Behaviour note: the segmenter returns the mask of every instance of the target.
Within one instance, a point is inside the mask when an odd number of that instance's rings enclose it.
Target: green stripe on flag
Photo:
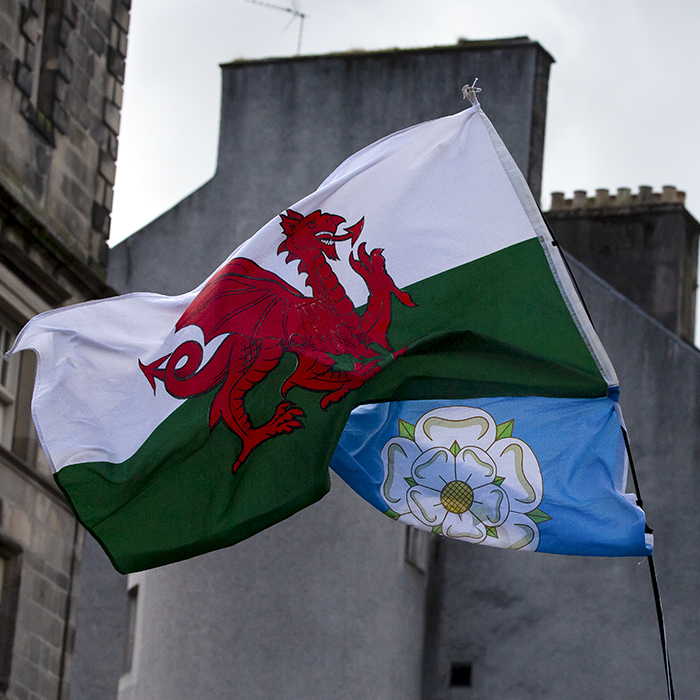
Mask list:
[[[236,543],[323,497],[329,488],[328,465],[351,409],[360,403],[392,400],[470,398],[496,396],[536,396],[587,398],[606,396],[607,387],[566,307],[537,239],[531,239],[408,287],[416,308],[393,303],[389,340],[393,349],[407,348],[406,353],[341,402],[324,411],[318,407],[322,394],[294,387],[285,398],[304,408],[303,429],[262,442],[234,476],[230,470],[240,448],[239,439],[221,423],[210,433],[208,422],[209,405],[216,391],[186,401],[160,425],[133,456],[121,464],[93,463],[66,466],[55,476],[84,524],[103,543],[117,569],[125,572],[148,568]],[[254,426],[269,419],[280,401],[281,384],[294,368],[295,356],[287,354],[278,367],[245,397]]]
[[[208,422],[209,404],[216,392],[187,400],[156,429],[136,454],[121,464],[103,462],[66,466],[56,474],[56,479],[83,522],[105,548],[117,569],[123,573],[154,567],[239,542],[320,499],[331,488],[327,469],[318,467],[319,460],[329,461],[334,449],[324,441],[323,423],[317,419],[305,432],[312,442],[294,440],[295,446],[289,446],[293,435],[284,435],[262,444],[256,451],[259,461],[243,464],[234,477],[230,469],[240,448],[240,440],[221,423],[210,433]],[[294,449],[294,459],[289,459],[289,449]]]
[[[417,308],[394,303],[389,338],[392,348],[410,347],[406,354],[359,390],[360,403],[392,399],[396,400],[538,395],[543,396],[593,398],[607,395],[607,387],[566,306],[537,239],[532,239],[412,285],[408,289]]]

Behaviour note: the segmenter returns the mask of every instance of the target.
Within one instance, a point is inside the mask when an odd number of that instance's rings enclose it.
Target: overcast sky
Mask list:
[[[698,124],[700,57],[700,3],[696,0],[296,0],[305,15],[302,54],[318,54],[356,49],[372,50],[454,44],[458,38],[487,39],[527,35],[548,50],[555,59],[550,78],[544,166],[543,207],[548,209],[551,191],[583,189],[653,186],[656,192],[667,183],[687,191],[687,207],[700,219],[700,131]],[[285,29],[291,15],[239,0],[133,0],[112,229],[112,245],[133,233],[209,179],[215,171],[220,97],[220,64],[235,59],[294,55],[297,49],[298,19]],[[289,6],[289,0],[268,0],[273,4]]]

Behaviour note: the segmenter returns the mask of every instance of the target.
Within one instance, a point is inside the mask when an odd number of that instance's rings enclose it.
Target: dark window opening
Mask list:
[[[5,357],[4,354],[0,366],[0,445],[9,449],[12,447],[13,434],[16,411],[16,402],[19,378],[20,360],[17,356]],[[0,352],[7,352],[14,342],[18,328],[10,319],[0,312]]]
[[[123,669],[124,674],[131,672],[133,665],[133,660],[135,644],[138,597],[138,586],[136,585],[128,590],[127,613],[127,623],[125,641],[125,649]]]
[[[450,687],[471,687],[471,664],[461,663],[453,663],[451,667],[451,674]]]
[[[43,451],[39,449],[39,439],[33,421],[31,411],[31,402],[36,371],[36,356],[32,351],[21,353],[19,368],[19,377],[16,392],[16,408],[14,418],[14,427],[12,441],[12,451],[29,465],[36,468],[46,476],[51,476],[51,471],[46,462]]]
[[[31,401],[36,370],[36,355],[30,351],[21,353],[8,357],[4,355],[11,347],[22,324],[5,312],[5,308],[0,305],[0,446],[11,451],[29,466],[44,476],[50,478],[51,470],[48,461],[39,446],[39,440],[33,421],[31,411]]]
[[[50,119],[52,114],[56,88],[56,78],[59,67],[60,34],[61,24],[62,0],[46,0],[46,4],[38,84],[36,98],[36,109]]]
[[[15,623],[17,615],[21,572],[21,550],[18,546],[0,539],[0,693],[6,692],[9,685],[15,629]]]
[[[63,0],[42,0],[35,13],[24,10],[22,29],[26,39],[25,60],[18,64],[16,82],[24,94],[22,101],[21,112],[29,122],[50,144],[54,146],[54,112],[60,72],[69,70],[66,61],[61,61],[61,37]],[[56,124],[60,131],[64,132],[65,124]]]

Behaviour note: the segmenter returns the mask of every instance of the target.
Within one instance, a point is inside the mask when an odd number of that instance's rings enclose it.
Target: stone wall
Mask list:
[[[0,522],[6,578],[3,590],[3,604],[10,595],[16,609],[16,616],[7,616],[7,624],[14,624],[14,641],[11,662],[5,670],[4,684],[0,688],[0,696],[18,700],[66,698],[70,676],[71,652],[75,630],[76,572],[79,566],[84,536],[63,498],[56,489],[40,478],[28,478],[24,465],[5,452],[0,454],[0,467],[2,516]],[[9,581],[6,570],[11,568]]]
[[[36,363],[30,352],[4,360],[2,356],[23,324],[34,315],[63,305],[113,294],[106,284],[107,249],[124,74],[130,0],[4,0],[0,5],[0,693],[2,700],[68,700],[75,630],[75,618],[84,536],[54,481],[31,420],[30,400]]]
[[[105,266],[118,144],[119,114],[122,100],[130,0],[7,0],[0,9],[0,140],[0,184],[15,200],[96,273],[101,275]],[[41,88],[52,92],[42,100]]]

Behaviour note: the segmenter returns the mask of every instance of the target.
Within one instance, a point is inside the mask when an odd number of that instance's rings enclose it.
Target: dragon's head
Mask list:
[[[362,230],[364,219],[359,220],[355,225],[345,229],[345,234],[336,234],[338,226],[346,221],[340,216],[321,212],[317,210],[305,216],[289,208],[285,213],[280,216],[282,229],[285,237],[278,247],[277,254],[287,253],[286,261],[297,259],[303,260],[308,254],[312,255],[320,251],[328,258],[336,261],[338,257],[335,246],[336,242],[351,239],[354,245]]]

